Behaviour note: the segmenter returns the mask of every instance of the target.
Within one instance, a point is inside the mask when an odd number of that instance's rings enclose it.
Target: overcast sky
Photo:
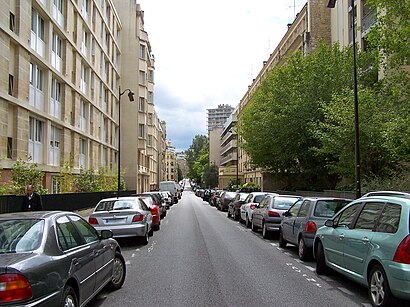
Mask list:
[[[220,104],[227,104],[236,107],[262,66],[286,32],[287,24],[294,20],[294,14],[300,11],[307,0],[137,0],[144,12],[145,30],[148,34],[155,60],[155,75],[154,102],[160,119],[167,121],[167,137],[178,151],[187,150],[196,134],[207,134],[207,114],[206,109],[215,108]]]

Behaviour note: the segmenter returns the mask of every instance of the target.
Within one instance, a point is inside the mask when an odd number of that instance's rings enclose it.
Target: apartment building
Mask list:
[[[165,162],[166,168],[165,175],[163,178],[164,181],[178,181],[178,167],[175,149],[172,145],[171,141],[167,140],[167,147],[165,153]]]
[[[237,108],[237,117],[239,120],[241,112],[247,105],[256,89],[260,86],[271,70],[278,65],[284,65],[288,56],[298,51],[307,54],[316,48],[321,40],[330,44],[331,42],[331,13],[327,6],[328,0],[308,0],[306,4],[296,16],[293,23],[287,25],[287,31],[277,46],[269,56],[268,60],[263,62],[263,67],[256,77],[248,87],[247,91],[241,100]],[[274,182],[265,174],[263,169],[257,168],[252,164],[252,161],[245,151],[240,148],[237,152],[239,172],[243,175],[243,183],[249,182],[253,182],[261,186],[262,190],[273,190],[278,188],[277,184]]]
[[[147,32],[144,28],[144,12],[135,0],[114,0],[114,4],[123,23],[121,34],[121,89],[134,91],[136,100],[132,102],[125,98],[121,102],[121,141],[121,156],[122,164],[125,169],[125,181],[127,186],[142,192],[157,188],[160,180],[160,166],[162,155],[161,150],[165,141],[165,135],[154,105],[154,88],[155,60]]]
[[[117,164],[118,144],[118,91],[120,75],[119,59],[120,53],[119,33],[123,27],[111,0],[92,1],[88,0],[54,0],[10,1],[0,0],[2,9],[0,21],[1,33],[0,42],[2,46],[0,53],[1,74],[0,91],[0,165],[2,169],[2,182],[10,180],[10,170],[17,159],[38,163],[39,168],[44,172],[44,185],[51,193],[59,191],[55,176],[60,172],[60,166],[67,162],[72,162],[74,172],[90,168],[97,169],[102,166],[110,168]]]
[[[218,178],[218,184],[219,188],[223,188],[227,187],[232,180],[237,181],[240,183],[244,183],[243,171],[240,167],[239,158],[243,150],[238,147],[238,135],[234,129],[236,122],[237,124],[238,106],[227,119],[224,126],[221,130],[219,137],[221,146],[220,147],[220,162]]]

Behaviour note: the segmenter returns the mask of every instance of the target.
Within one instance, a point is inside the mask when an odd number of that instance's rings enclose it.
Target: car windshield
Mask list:
[[[293,197],[275,197],[274,200],[274,207],[275,209],[286,210],[290,208],[298,199]]]
[[[137,203],[131,200],[114,200],[110,201],[104,201],[98,204],[98,205],[95,210],[96,212],[98,211],[102,211],[121,210],[125,210],[134,209],[138,206]]]
[[[247,198],[248,194],[241,194],[240,196],[240,200],[243,201]]]
[[[20,220],[6,220],[0,221],[0,253],[12,253],[27,252],[32,251],[36,249],[40,246],[43,234],[44,228],[44,220],[40,219],[22,219]]]
[[[318,200],[314,211],[314,216],[319,217],[324,217],[329,218],[333,217],[336,213],[350,202],[349,200]]]

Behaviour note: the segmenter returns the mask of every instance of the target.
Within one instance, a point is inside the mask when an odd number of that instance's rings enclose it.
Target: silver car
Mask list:
[[[144,245],[148,244],[149,238],[153,233],[152,222],[152,215],[150,209],[142,199],[135,196],[123,197],[103,199],[98,203],[93,212],[89,217],[89,223],[92,225],[100,232],[107,229],[113,232],[114,237],[132,237],[136,236]]]
[[[301,198],[301,196],[285,195],[279,195],[272,193],[268,193],[262,200],[258,206],[254,210],[252,216],[252,230],[256,231],[261,228],[262,230],[262,234],[264,238],[269,238],[272,232],[279,230],[282,219],[282,214],[286,211],[295,203]]]
[[[32,212],[0,214],[0,306],[83,306],[88,302],[107,285],[113,290],[121,288],[125,280],[126,268],[120,247],[110,231],[106,230],[100,234],[81,217],[75,213],[59,211],[39,211]]]
[[[249,194],[245,200],[245,202],[240,208],[240,219],[244,221],[247,228],[251,228],[252,215],[254,208],[257,206],[267,193],[268,192],[253,192]]]

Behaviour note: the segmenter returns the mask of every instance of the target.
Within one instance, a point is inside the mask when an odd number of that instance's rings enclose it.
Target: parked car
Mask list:
[[[100,234],[80,216],[72,212],[52,211],[39,211],[35,212],[0,214],[0,306],[83,306],[88,302],[106,286],[113,290],[121,288],[125,280],[126,270],[125,262],[119,245],[116,240],[112,239],[112,232],[104,229]]]
[[[262,230],[262,234],[264,238],[269,238],[272,232],[279,230],[282,219],[282,214],[290,208],[296,202],[301,199],[301,196],[285,195],[278,195],[274,193],[268,193],[255,208],[252,214],[252,230],[256,231],[261,228]]]
[[[152,235],[153,223],[153,219],[150,208],[147,205],[140,197],[130,196],[132,197],[123,197],[102,199],[97,205],[92,213],[89,217],[89,222],[100,233],[104,230],[112,230],[114,237],[136,237],[144,244],[148,244],[149,236]]]
[[[168,191],[162,191],[161,193],[165,202],[166,209],[168,209],[172,206],[173,202],[172,201],[172,196],[170,192]]]
[[[228,212],[227,214],[228,218],[232,216],[234,220],[240,220],[240,208],[242,204],[244,204],[246,199],[248,195],[248,193],[237,193],[230,203],[228,205]]]
[[[159,190],[162,191],[169,191],[171,194],[173,198],[173,202],[174,204],[178,203],[179,197],[180,199],[177,185],[175,181],[161,181],[159,184]]]
[[[164,218],[165,217],[167,212],[166,211],[167,208],[166,207],[165,201],[163,197],[162,192],[158,191],[152,191],[148,192],[141,193],[144,195],[149,195],[153,196],[153,197],[155,204],[156,205],[158,206],[160,215],[160,218]]]
[[[212,193],[216,192],[215,191],[211,189],[206,189],[206,191],[205,189],[202,197],[203,201],[209,202],[209,201],[211,197]]]
[[[236,192],[231,192],[225,191],[221,194],[220,199],[217,208],[222,211],[227,211],[229,203],[230,203],[235,196],[236,194]]]
[[[298,247],[298,255],[301,260],[305,260],[312,256],[313,241],[317,229],[324,225],[325,221],[335,215],[342,208],[352,201],[351,199],[341,198],[317,197],[308,197],[298,201],[287,211],[283,213],[283,217],[279,231],[279,246],[285,248],[288,242]]]
[[[153,230],[158,230],[160,229],[161,219],[161,215],[160,208],[158,204],[155,196],[148,194],[147,194],[142,193],[134,195],[142,199],[148,207],[152,215],[152,226]]]
[[[327,220],[324,226],[318,229],[314,241],[314,253],[316,260],[316,271],[319,275],[328,273],[330,268],[367,287],[370,300],[373,306],[385,306],[389,305],[393,297],[410,300],[410,194],[397,196],[372,196],[359,198],[345,207],[331,219]]]
[[[244,221],[247,228],[251,228],[252,213],[255,207],[257,206],[267,193],[265,192],[253,192],[249,194],[245,200],[245,202],[240,208],[240,219]]]
[[[213,197],[212,196],[209,202],[210,205],[215,207],[217,208],[219,207],[220,199],[220,195],[225,191],[221,190],[215,190]]]

